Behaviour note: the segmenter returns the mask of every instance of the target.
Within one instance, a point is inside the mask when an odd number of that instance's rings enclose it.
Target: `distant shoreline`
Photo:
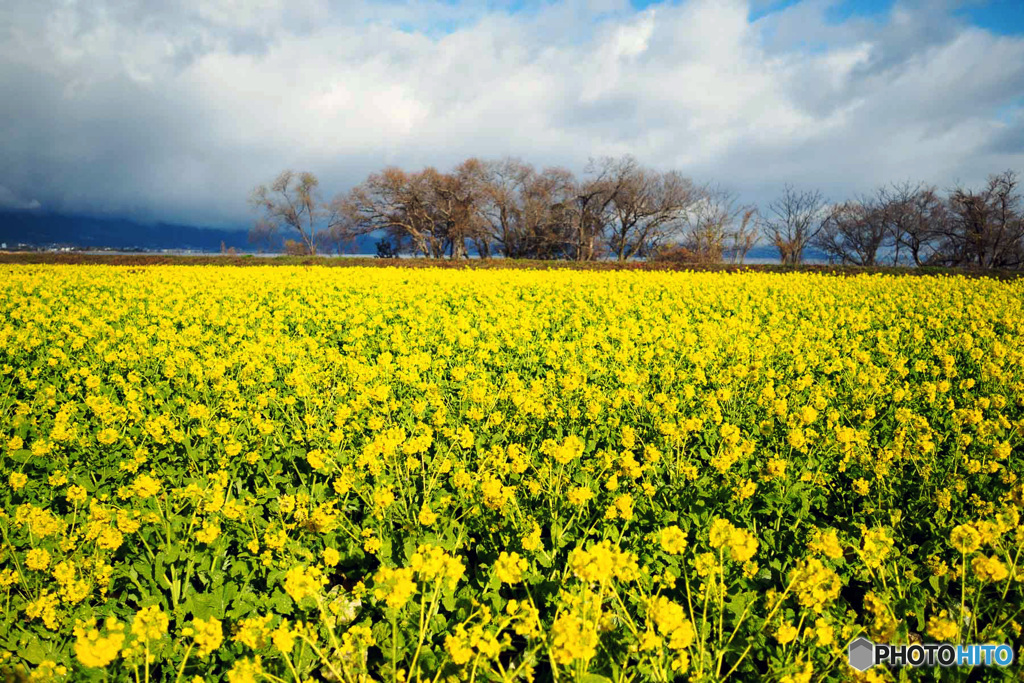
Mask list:
[[[931,275],[986,277],[1003,280],[1024,277],[1024,272],[934,267],[896,267],[890,266],[866,267],[817,264],[786,266],[777,263],[715,264],[688,264],[645,261],[596,261],[586,262],[566,261],[516,260],[503,258],[450,260],[406,256],[398,259],[382,259],[364,255],[296,256],[264,254],[260,255],[135,253],[35,252],[9,252],[0,252],[0,264],[53,265],[102,265],[138,267],[170,265],[199,266],[203,265],[226,266],[385,267],[490,270],[504,269],[541,270],[625,271],[678,271],[734,273],[743,272],[785,273],[798,272],[845,276],[868,274],[882,274],[916,276]]]

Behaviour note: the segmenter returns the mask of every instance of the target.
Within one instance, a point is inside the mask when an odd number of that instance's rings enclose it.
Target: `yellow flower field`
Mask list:
[[[926,277],[341,268],[95,267],[6,266],[0,289],[0,599],[0,668],[39,680],[194,681],[483,681],[850,680],[845,644],[860,634],[879,642],[1021,642],[1024,596],[1021,448],[1024,419],[1024,281]],[[900,671],[874,668],[863,679],[884,681]]]

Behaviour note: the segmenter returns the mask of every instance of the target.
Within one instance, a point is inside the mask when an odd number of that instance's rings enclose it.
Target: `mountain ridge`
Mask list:
[[[163,222],[148,224],[124,218],[100,218],[86,215],[66,214],[37,211],[0,210],[0,243],[6,243],[9,250],[19,245],[35,247],[66,246],[82,249],[102,249],[144,251],[181,250],[214,253],[229,249],[245,252],[256,252],[260,250],[249,242],[247,229],[214,228]],[[345,251],[352,253],[371,254],[376,252],[376,240],[369,236],[358,240]],[[269,251],[283,252],[286,236],[281,235]]]

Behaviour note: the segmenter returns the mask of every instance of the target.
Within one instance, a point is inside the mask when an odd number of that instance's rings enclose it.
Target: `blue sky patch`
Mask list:
[[[1024,0],[967,0],[952,13],[971,24],[998,34],[1010,35],[1024,33]],[[896,4],[895,0],[837,0],[826,10],[826,18],[830,23],[839,24],[851,18],[884,18]],[[756,0],[752,5],[748,20],[754,21],[771,14],[799,4],[803,0]],[[652,3],[647,0],[634,0],[634,6],[645,6]]]
[[[1018,35],[1024,33],[1024,0],[991,0],[990,2],[980,3],[969,3],[954,13],[962,17],[972,24],[988,30],[994,33],[1005,35]]]

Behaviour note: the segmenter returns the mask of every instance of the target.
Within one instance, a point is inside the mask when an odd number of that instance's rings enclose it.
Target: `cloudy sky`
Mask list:
[[[245,226],[252,218],[245,200],[252,188],[285,168],[315,171],[328,197],[385,165],[449,167],[464,157],[515,155],[539,165],[562,165],[581,172],[588,157],[631,153],[646,164],[730,187],[752,202],[768,199],[786,182],[820,189],[835,200],[893,179],[923,180],[943,186],[980,183],[987,174],[1009,168],[1024,171],[1024,4],[1019,0],[957,2],[950,0],[688,0],[657,2],[606,0],[2,0],[0,12],[0,207],[112,215],[214,226]]]

